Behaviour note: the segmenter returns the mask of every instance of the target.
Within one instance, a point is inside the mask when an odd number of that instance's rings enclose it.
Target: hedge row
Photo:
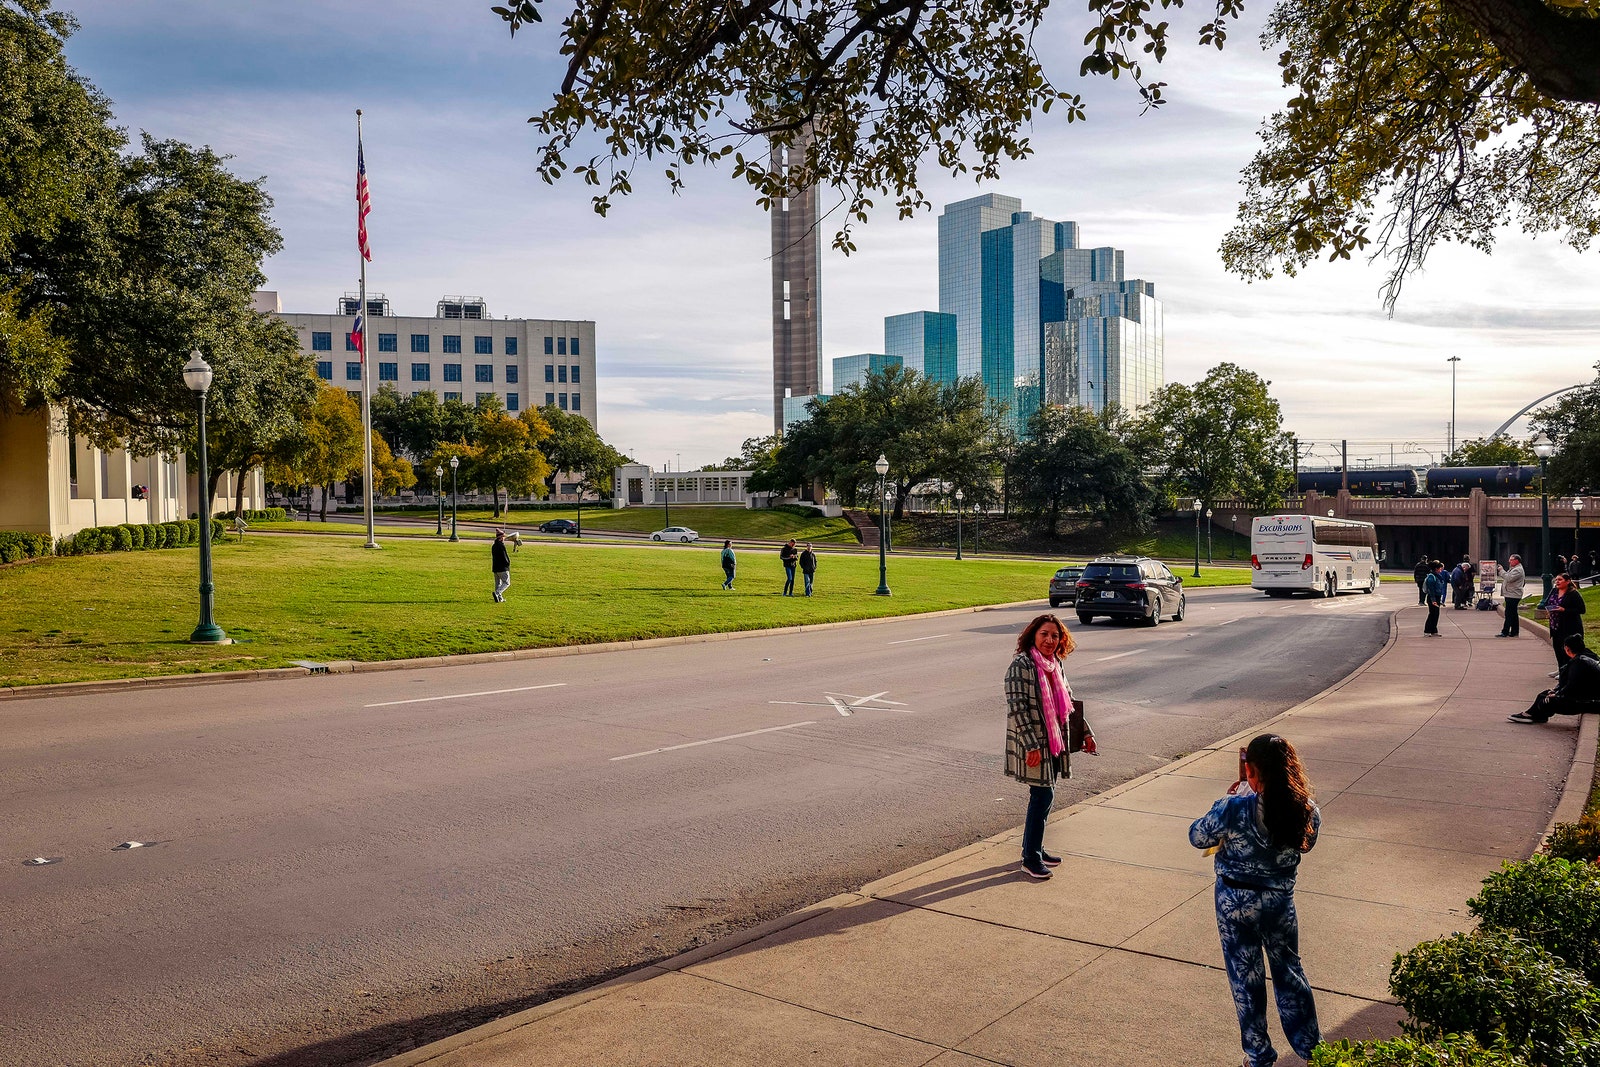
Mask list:
[[[200,534],[199,520],[191,519],[157,524],[129,524],[87,528],[53,541],[48,535],[6,531],[0,531],[0,564],[45,556],[78,556],[103,552],[169,548],[198,544]],[[222,520],[213,518],[211,522],[213,542],[222,540],[226,528]]]
[[[38,534],[10,531],[0,531],[0,564],[11,563],[30,558],[52,555],[54,551],[54,540],[47,534]]]
[[[286,509],[279,507],[270,507],[265,509],[248,509],[244,511],[244,517],[247,523],[262,522],[275,522],[284,521],[287,517]],[[234,521],[238,513],[234,511],[221,513],[216,517],[230,523]]]

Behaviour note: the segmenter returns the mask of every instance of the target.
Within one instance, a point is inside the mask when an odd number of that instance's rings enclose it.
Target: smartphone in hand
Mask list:
[[[1241,789],[1245,787],[1246,779],[1247,747],[1241,747],[1238,751],[1239,756],[1238,765],[1238,777],[1228,790],[1228,795],[1236,795]]]

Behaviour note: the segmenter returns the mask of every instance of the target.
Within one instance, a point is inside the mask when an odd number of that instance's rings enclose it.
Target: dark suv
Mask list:
[[[1158,560],[1134,556],[1104,556],[1087,564],[1077,584],[1076,608],[1079,621],[1087,626],[1097,616],[1140,618],[1148,625],[1158,625],[1163,615],[1170,615],[1175,622],[1184,619],[1186,601],[1181,579]]]

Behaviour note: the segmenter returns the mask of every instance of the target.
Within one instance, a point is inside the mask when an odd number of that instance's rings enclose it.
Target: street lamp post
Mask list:
[[[887,493],[886,478],[889,468],[889,464],[885,455],[881,454],[873,466],[878,475],[880,484],[879,502],[880,506],[879,522],[880,544],[880,581],[874,595],[885,596],[891,595],[891,591],[887,584],[886,573],[886,536],[885,523],[886,517],[885,508]]]
[[[1195,552],[1193,578],[1200,578],[1200,518],[1202,510],[1202,502],[1197,498],[1193,501],[1192,508],[1195,518]]]
[[[213,619],[214,588],[211,558],[211,502],[209,498],[209,484],[206,427],[206,396],[213,379],[213,371],[197,349],[191,351],[188,362],[183,369],[184,382],[197,395],[199,414],[198,460],[199,464],[197,486],[201,502],[197,510],[200,529],[199,550],[200,572],[200,614],[198,623],[190,638],[191,643],[221,644],[227,641],[224,631]]]
[[[459,466],[459,456],[452,455],[449,461],[452,480],[451,503],[451,516],[452,522],[449,542],[459,542],[457,530],[457,470]]]
[[[1547,597],[1552,589],[1553,577],[1550,568],[1550,541],[1548,491],[1546,482],[1548,458],[1554,453],[1554,446],[1548,437],[1541,433],[1533,439],[1532,447],[1540,462],[1541,504],[1541,561],[1543,592]]]
[[[1584,503],[1581,497],[1575,497],[1572,504],[1575,513],[1574,536],[1574,548],[1573,559],[1576,560],[1580,554],[1581,518]]]
[[[442,482],[443,468],[436,466],[435,472],[436,476],[436,497],[437,511],[436,536],[443,536],[442,528],[443,510]]]
[[[665,528],[671,528],[669,491],[663,477],[662,494],[665,516]],[[670,473],[670,469],[664,463],[664,475]]]
[[[962,553],[962,542],[963,538],[962,521],[962,509],[963,493],[959,488],[955,490],[954,497],[957,508],[958,532],[955,558],[959,561],[963,558]]]
[[[1212,509],[1207,508],[1205,512],[1207,522],[1206,531],[1206,561],[1209,566],[1213,561],[1213,536],[1212,521],[1213,513]]]
[[[1455,452],[1456,444],[1455,440],[1456,432],[1456,364],[1460,362],[1462,357],[1458,356],[1452,356],[1447,360],[1451,365],[1452,384],[1451,397],[1451,415],[1449,427],[1449,438],[1448,445],[1451,455]]]
[[[1230,559],[1235,558],[1236,540],[1238,535],[1237,526],[1237,515],[1233,514],[1230,520]]]

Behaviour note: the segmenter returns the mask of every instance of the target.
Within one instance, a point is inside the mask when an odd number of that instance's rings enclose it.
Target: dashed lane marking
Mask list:
[[[561,687],[565,687],[567,683],[550,683],[540,685],[528,686],[488,691],[483,691],[390,701],[364,705],[363,708],[371,708],[467,698]]]
[[[816,724],[814,719],[790,724],[744,732],[622,755],[609,758],[611,762],[622,761],[649,755],[669,752],[785,730]]]
[[[950,636],[949,634],[940,634],[910,639],[905,639],[887,642],[888,645],[895,645],[907,643],[911,643],[942,638]]]

